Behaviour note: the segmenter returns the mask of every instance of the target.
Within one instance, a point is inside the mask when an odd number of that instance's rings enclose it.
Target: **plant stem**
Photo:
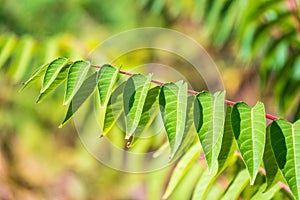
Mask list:
[[[265,117],[271,120],[275,120],[279,119],[279,118],[273,115],[267,113],[265,116],[267,116]],[[122,74],[129,76],[135,75],[133,74],[132,73],[120,70],[119,73]],[[234,105],[236,102],[228,100],[225,99],[224,101],[226,105]],[[157,80],[152,79],[154,80],[151,80],[151,82],[152,82],[159,85],[163,85],[165,83]],[[193,94],[195,95],[199,94],[199,92],[194,90],[190,90],[189,88],[188,92],[189,94]],[[101,66],[93,65],[91,65],[92,67],[97,68],[101,68]]]

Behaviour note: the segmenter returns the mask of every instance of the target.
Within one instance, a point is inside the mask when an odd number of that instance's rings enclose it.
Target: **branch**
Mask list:
[[[266,115],[266,119],[267,118],[271,120],[275,120],[279,119],[279,118],[273,115],[267,113]],[[122,74],[129,76],[135,75],[133,74],[132,73],[120,70],[119,73]],[[234,105],[236,102],[228,100],[226,100],[224,101],[226,105]],[[151,80],[151,82],[159,85],[163,85],[164,83],[160,81],[156,80],[152,79],[154,80]],[[195,95],[199,94],[199,92],[194,90],[188,90],[188,93],[191,94]],[[92,67],[97,68],[101,68],[101,66],[93,65],[91,65]]]

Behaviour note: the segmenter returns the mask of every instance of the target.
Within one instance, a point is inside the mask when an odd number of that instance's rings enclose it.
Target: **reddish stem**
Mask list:
[[[275,116],[270,114],[266,114],[266,118],[270,119],[271,120],[275,120],[279,119],[279,118]],[[225,99],[224,101],[226,105],[234,105],[236,102],[228,100]],[[122,74],[130,76],[134,75],[132,73],[120,70],[119,73]],[[159,85],[163,85],[164,83],[160,81],[156,80],[155,81],[154,79],[150,81],[152,82]],[[199,92],[194,90],[188,90],[189,95],[190,94],[194,94],[195,95],[199,94]],[[91,65],[92,67],[97,68],[101,68],[101,66],[93,65]]]

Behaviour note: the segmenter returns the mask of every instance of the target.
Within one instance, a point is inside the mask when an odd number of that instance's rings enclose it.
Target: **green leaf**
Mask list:
[[[65,118],[59,127],[61,127],[67,123],[78,109],[95,90],[96,84],[97,86],[97,73],[93,73],[95,74],[90,75],[83,83],[80,88],[75,95],[70,104],[68,108],[67,113]]]
[[[211,171],[208,169],[206,169],[204,173],[201,176],[195,188],[192,199],[195,200],[205,200],[208,193],[211,187],[215,182],[217,178],[218,177],[213,175],[216,174],[217,170],[217,169],[215,166]]]
[[[176,83],[168,83],[163,85],[160,93],[159,102],[162,116],[164,124],[167,134],[171,151],[170,159],[171,157],[172,159],[179,148],[182,142],[183,137],[185,128],[186,117],[187,101],[187,84],[180,81]]]
[[[300,120],[299,120],[293,124],[283,119],[278,119],[280,120],[273,121],[270,128],[270,135],[272,148],[279,168],[280,168],[282,173],[288,184],[295,198],[296,199],[300,199],[300,140]]]
[[[64,82],[67,76],[70,65],[65,65],[61,70],[58,75],[52,83],[44,92],[40,92],[40,94],[37,100],[36,99],[36,103],[40,103],[41,102],[50,94],[58,87]]]
[[[157,86],[153,88],[152,88],[148,91],[147,95],[143,109],[139,124],[135,131],[133,139],[129,147],[132,147],[138,140],[140,136],[152,122],[154,119],[154,118],[158,112],[159,108],[157,104],[156,104],[158,100],[158,96],[160,91],[161,86]]]
[[[256,193],[251,199],[252,200],[269,200],[273,198],[276,193],[280,191],[281,187],[280,185],[276,184],[271,187],[266,193],[265,190],[267,190],[267,184],[263,184]]]
[[[51,61],[57,57],[58,51],[58,40],[55,38],[51,38],[47,40],[42,44],[42,59],[41,57],[42,62],[47,63]]]
[[[113,88],[117,80],[119,71],[117,68],[110,66],[112,65],[105,64],[107,65],[104,65],[100,68],[98,76],[98,88],[100,99],[101,106],[107,105],[107,103],[111,94],[113,90]]]
[[[218,156],[220,152],[222,142],[222,138],[224,129],[225,113],[224,106],[225,92],[217,92],[213,95],[206,91],[205,91],[198,94],[194,104],[194,113],[195,127],[198,133],[198,136],[205,154],[206,159],[209,169],[211,170],[217,162]]]
[[[85,77],[90,67],[90,62],[86,61],[79,60],[79,61],[74,62],[70,67],[67,78],[67,87],[63,104],[66,105],[70,102],[76,93],[79,89],[85,79]]]
[[[54,81],[60,72],[62,68],[69,64],[69,60],[66,58],[57,58],[49,64],[47,68],[44,76],[43,81],[41,92],[44,92]]]
[[[12,36],[9,36],[0,52],[0,69],[1,69],[11,54],[15,46],[16,42],[16,37],[14,35],[10,35]]]
[[[251,185],[253,185],[261,163],[262,162],[265,144],[266,130],[266,123],[265,112],[263,103],[259,102],[251,109],[246,103],[242,102],[235,104],[233,108],[231,118],[232,126],[238,146],[240,152],[244,162],[248,170],[250,176],[250,180]]]
[[[126,83],[124,89],[123,101],[124,103],[125,120],[126,126],[126,135],[125,139],[129,139],[134,133],[139,123],[147,95],[147,93],[151,83],[152,74],[147,75],[147,77],[144,76],[140,74],[136,74],[132,76],[126,81]]]
[[[218,174],[219,174],[223,171],[234,154],[236,147],[234,141],[234,135],[231,124],[231,114],[233,107],[234,106],[228,106],[226,112],[226,116],[225,121],[224,130],[221,148],[220,153],[218,157]]]
[[[240,194],[249,183],[249,176],[247,176],[247,170],[245,169],[241,171],[240,171],[236,178],[234,180],[230,185],[225,194],[222,198],[222,200],[227,200],[238,199],[238,198]]]
[[[194,140],[196,135],[196,132],[194,124],[193,126],[194,120],[194,105],[195,95],[189,95],[187,99],[186,116],[186,120],[185,127],[182,140],[182,143],[181,143],[177,152],[180,152],[185,151],[185,148],[189,147]]]
[[[45,64],[39,67],[31,76],[27,81],[23,83],[23,87],[20,89],[20,93],[22,91],[31,85],[42,76],[43,76],[49,64],[48,62],[47,64]]]
[[[30,37],[24,37],[19,43],[17,47],[16,52],[13,57],[9,72],[10,75],[12,75],[13,79],[15,82],[19,82],[24,76],[27,72],[28,67],[32,57],[32,54],[34,46],[34,40]]]
[[[123,111],[123,93],[124,87],[126,82],[124,82],[116,88],[112,93],[106,107],[105,115],[103,127],[103,135],[106,135],[111,129],[115,123],[121,115]]]
[[[277,184],[280,175],[280,171],[277,164],[275,156],[273,152],[271,143],[270,134],[272,123],[267,127],[266,138],[266,140],[264,153],[263,158],[264,165],[266,172],[266,183],[267,181],[266,187],[266,191],[276,184]],[[284,151],[282,151],[282,153],[286,152],[286,150]]]
[[[183,177],[194,162],[199,156],[201,152],[201,146],[198,144],[200,143],[195,143],[183,156],[177,164],[174,170],[173,170],[171,178],[169,182],[166,190],[163,196],[163,199],[167,199],[172,193]]]

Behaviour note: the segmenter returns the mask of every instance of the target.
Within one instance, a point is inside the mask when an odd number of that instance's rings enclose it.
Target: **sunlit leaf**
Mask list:
[[[167,134],[171,151],[170,157],[173,158],[173,157],[179,148],[183,138],[185,127],[186,118],[187,98],[187,84],[180,81],[176,83],[168,83],[162,86],[159,99],[159,103],[161,107],[161,112],[164,124]]]
[[[134,132],[138,126],[141,117],[147,94],[151,82],[152,74],[147,75],[147,77],[144,76],[140,74],[136,74],[136,75],[131,76],[126,82],[124,89],[124,94],[123,98],[124,106],[125,117],[126,127],[126,135],[125,139],[127,139],[134,134]]]
[[[272,126],[272,122],[267,128],[266,136],[266,140],[264,153],[263,158],[264,165],[266,172],[266,180],[267,184],[266,185],[266,190],[270,189],[270,188],[276,184],[277,184],[280,175],[280,171],[277,164],[275,156],[272,149],[270,135],[270,131]],[[282,153],[286,152],[287,151],[282,151]]]
[[[65,95],[64,102],[63,104],[66,105],[70,102],[76,93],[79,89],[85,79],[85,78],[90,67],[90,62],[86,61],[80,61],[75,61],[70,67],[67,78],[67,86]]]
[[[182,142],[179,147],[178,153],[185,151],[186,148],[189,147],[194,140],[196,136],[196,132],[194,124],[194,105],[195,95],[189,95],[187,100],[186,115],[186,120],[185,127],[183,135]]]
[[[223,200],[227,200],[238,199],[238,198],[240,194],[249,183],[249,177],[245,168],[244,170],[240,171],[234,180],[230,185],[225,194],[221,199]]]
[[[65,118],[60,126],[61,127],[67,123],[71,118],[74,114],[79,108],[87,99],[95,90],[95,88],[97,84],[97,79],[96,81],[97,75],[97,73],[93,73],[95,74],[90,75],[83,83],[80,88],[75,95],[70,104],[67,111]]]
[[[135,131],[133,140],[132,141],[130,145],[131,148],[138,140],[138,139],[140,136],[147,128],[151,124],[154,119],[154,118],[158,112],[159,108],[156,104],[158,101],[158,97],[160,90],[160,86],[155,86],[157,87],[152,88],[148,91],[147,95],[143,109],[139,124]]]
[[[98,88],[100,99],[100,105],[102,106],[106,105],[113,90],[113,88],[117,80],[119,71],[117,68],[113,67],[110,65],[106,64],[101,67],[98,73]]]
[[[201,151],[201,147],[199,143],[195,143],[183,156],[177,164],[175,168],[172,173],[171,179],[168,184],[168,186],[163,196],[163,199],[167,199],[172,193],[183,177],[194,162],[199,156]]]
[[[36,99],[36,103],[40,103],[41,102],[50,94],[58,87],[64,82],[67,77],[68,72],[69,68],[69,65],[65,65],[61,70],[55,79],[49,87],[43,92],[41,92],[37,100]]]
[[[276,193],[280,191],[281,187],[280,185],[276,184],[271,187],[267,192],[265,192],[266,188],[267,184],[262,184],[264,185],[261,185],[259,189],[251,199],[252,200],[269,200],[273,198]]]
[[[6,41],[0,52],[0,69],[1,69],[11,54],[15,46],[16,42],[16,37],[14,35],[10,35],[6,40]]]
[[[293,124],[283,119],[278,119],[280,120],[273,121],[270,127],[270,135],[272,148],[279,168],[281,169],[282,173],[288,184],[293,194],[296,199],[300,199],[300,120],[299,120]]]
[[[218,177],[213,175],[216,174],[217,170],[217,168],[215,167],[211,170],[210,170],[207,168],[203,174],[201,176],[195,188],[192,199],[195,200],[205,200],[208,193],[211,187],[215,182]]]
[[[225,92],[217,92],[213,95],[206,91],[205,91],[198,94],[195,101],[194,110],[194,114],[195,126],[198,133],[198,136],[205,154],[206,160],[209,168],[212,169],[217,162],[218,156],[220,152],[222,142],[222,138],[224,129],[224,123],[225,113],[224,106]]]
[[[103,127],[103,135],[106,135],[110,130],[116,122],[121,115],[124,109],[123,108],[123,92],[125,84],[125,82],[124,82],[116,88],[112,93],[106,107],[105,115]]]
[[[12,61],[11,66],[8,73],[12,76],[14,81],[17,82],[19,82],[24,76],[27,72],[30,62],[32,58],[32,54],[34,46],[34,40],[30,37],[25,37],[21,39],[16,48],[16,51],[13,57]]]
[[[44,92],[54,81],[60,72],[62,68],[69,64],[69,62],[67,58],[57,58],[49,64],[45,72],[44,79],[43,77],[43,82],[41,92]]]
[[[250,180],[251,185],[253,185],[261,163],[262,163],[263,156],[265,144],[266,130],[266,123],[265,112],[263,103],[259,102],[251,109],[247,104],[243,102],[239,102],[234,105],[232,112],[231,118],[232,126],[238,146],[240,152],[244,162],[248,170],[250,176]]]
[[[47,64],[45,64],[39,67],[31,76],[27,81],[23,83],[23,87],[19,90],[22,91],[31,85],[42,76],[44,75],[47,68],[49,64],[48,62]]]
[[[231,114],[233,106],[228,106],[226,112],[226,116],[225,121],[224,130],[221,148],[220,153],[218,157],[218,173],[222,172],[227,165],[229,161],[232,157],[235,151],[236,147],[235,143],[234,142],[234,135],[231,124]]]

